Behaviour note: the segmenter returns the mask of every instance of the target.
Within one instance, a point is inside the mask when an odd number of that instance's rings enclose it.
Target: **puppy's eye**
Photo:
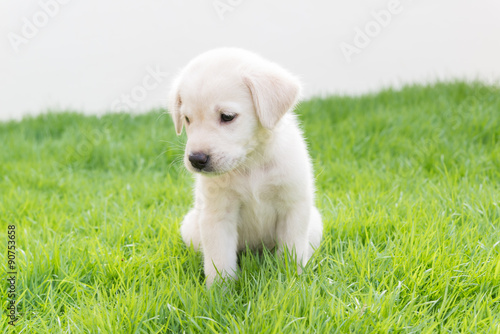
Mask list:
[[[188,117],[186,115],[185,117],[186,123],[189,124],[190,124],[190,121]]]
[[[221,122],[225,123],[230,122],[237,116],[234,114],[226,114],[222,113],[221,116]]]

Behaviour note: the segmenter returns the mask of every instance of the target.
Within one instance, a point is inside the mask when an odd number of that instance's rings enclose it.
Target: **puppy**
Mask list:
[[[237,252],[246,248],[277,247],[279,253],[287,251],[296,259],[299,271],[307,262],[320,243],[322,235],[322,222],[320,214],[314,205],[314,181],[310,157],[296,117],[292,111],[298,99],[301,87],[298,79],[279,66],[245,50],[233,48],[222,48],[203,53],[191,61],[174,81],[169,96],[169,108],[178,136],[185,126],[187,136],[184,159],[185,167],[196,175],[194,194],[194,206],[184,218],[181,227],[181,234],[186,245],[202,250],[204,257],[204,271],[208,288],[217,279],[237,276]]]

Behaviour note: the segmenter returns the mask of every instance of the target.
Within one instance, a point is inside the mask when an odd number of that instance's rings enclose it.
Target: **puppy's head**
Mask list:
[[[174,122],[176,133],[180,134],[184,125],[188,138],[185,150],[184,162],[189,171],[206,174],[222,174],[230,171],[245,163],[249,156],[262,142],[262,137],[276,127],[283,115],[295,105],[300,91],[300,82],[284,69],[252,53],[240,49],[224,48],[210,51],[199,56],[190,62],[173,83],[169,97],[168,107]]]

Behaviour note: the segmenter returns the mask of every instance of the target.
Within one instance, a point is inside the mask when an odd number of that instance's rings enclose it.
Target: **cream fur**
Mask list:
[[[174,81],[169,97],[169,107],[178,135],[185,126],[188,139],[186,144],[184,161],[188,170],[195,173],[194,206],[184,218],[181,228],[181,234],[185,243],[203,251],[207,287],[211,285],[217,277],[237,277],[237,252],[247,248],[278,247],[278,253],[288,248],[296,258],[300,268],[305,265],[321,241],[322,231],[321,217],[314,204],[314,180],[310,157],[295,115],[292,111],[300,93],[300,82],[283,68],[248,51],[232,48],[221,48],[204,53],[192,60]],[[210,156],[206,171],[193,168],[189,160],[189,153],[201,152]],[[233,121],[226,123],[220,122],[221,113],[237,115]]]

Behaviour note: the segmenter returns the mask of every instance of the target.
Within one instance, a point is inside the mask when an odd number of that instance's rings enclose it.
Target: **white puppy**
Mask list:
[[[221,48],[204,53],[192,60],[174,81],[169,98],[169,108],[178,135],[184,124],[187,134],[184,162],[189,171],[196,173],[195,198],[194,208],[186,215],[182,223],[181,232],[184,242],[203,252],[207,287],[218,277],[237,277],[237,252],[246,248],[277,247],[279,253],[285,249],[295,256],[300,269],[310,258],[314,249],[319,246],[322,234],[322,223],[320,214],[314,205],[314,181],[310,157],[295,115],[292,110],[299,96],[300,84],[297,79],[281,67],[245,50],[230,48]]]

